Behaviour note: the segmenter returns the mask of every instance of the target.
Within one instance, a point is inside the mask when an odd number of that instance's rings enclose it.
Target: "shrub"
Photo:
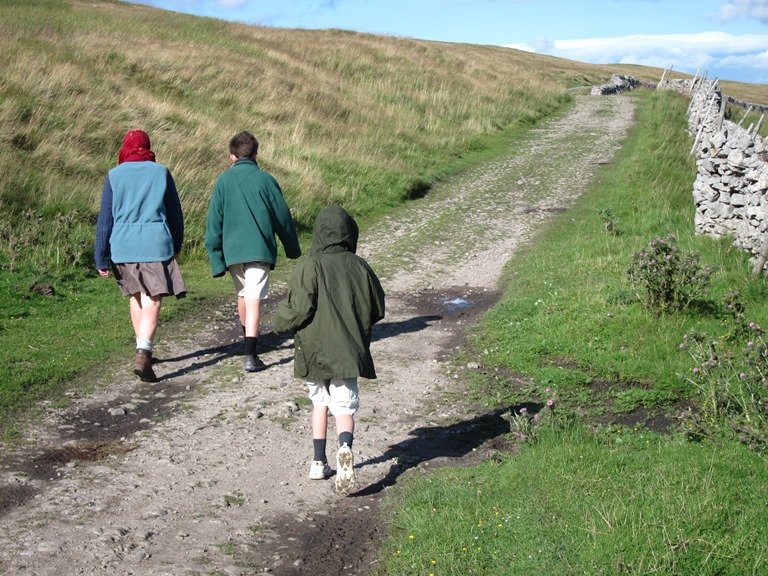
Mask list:
[[[658,315],[679,311],[688,307],[691,303],[705,294],[711,273],[711,267],[700,265],[698,255],[694,252],[683,250],[675,245],[676,237],[671,235],[666,238],[658,238],[648,243],[647,249],[634,254],[632,262],[627,273],[633,288],[644,306]]]

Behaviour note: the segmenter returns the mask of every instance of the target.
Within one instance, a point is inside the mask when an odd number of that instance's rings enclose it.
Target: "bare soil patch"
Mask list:
[[[589,181],[596,166],[610,160],[633,120],[632,98],[579,96],[570,114],[532,131],[527,145],[436,189],[364,235],[359,250],[380,273],[387,295],[387,318],[375,328],[373,349],[379,380],[362,382],[354,450],[359,489],[346,498],[335,495],[331,482],[306,479],[312,454],[309,415],[303,383],[292,377],[292,340],[267,333],[261,339],[268,370],[253,375],[242,372],[239,334],[227,294],[218,307],[200,311],[196,330],[160,328],[156,384],[139,383],[131,373],[129,360],[115,373],[92,375],[97,393],[78,399],[66,410],[48,410],[45,420],[30,424],[23,450],[5,451],[0,470],[0,573],[39,575],[97,574],[180,575],[311,574],[315,576],[371,573],[377,565],[379,546],[388,529],[379,504],[390,488],[436,467],[473,465],[509,448],[501,411],[488,412],[468,402],[463,378],[467,370],[483,370],[479,364],[457,365],[456,358],[467,328],[499,298],[496,283],[505,263],[519,246],[530,241],[553,214],[568,209]],[[282,288],[275,285],[270,303],[275,304]]]

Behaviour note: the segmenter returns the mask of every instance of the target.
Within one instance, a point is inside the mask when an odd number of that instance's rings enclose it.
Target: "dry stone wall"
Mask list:
[[[735,246],[747,251],[754,262],[764,262],[768,248],[768,146],[758,134],[762,117],[757,124],[746,127],[723,118],[726,102],[732,102],[746,109],[765,112],[768,107],[748,104],[722,95],[717,80],[704,77],[681,80],[665,80],[663,76],[656,88],[675,90],[690,96],[688,127],[694,140],[691,152],[696,158],[697,174],[693,187],[693,197],[695,204],[695,233],[717,237],[731,237]],[[636,87],[639,83],[623,75],[614,75],[609,84],[592,88],[592,95],[613,94]]]
[[[613,74],[609,82],[600,86],[593,86],[591,90],[591,95],[606,95],[617,94],[627,90],[631,90],[641,85],[640,81],[629,75],[617,74]]]
[[[761,254],[768,227],[768,165],[768,149],[762,137],[758,135],[759,124],[746,127],[723,118],[725,102],[716,80],[700,79],[692,86],[688,122],[689,130],[694,138],[692,153],[696,156],[697,175],[693,188],[693,196],[696,208],[695,227],[697,233],[718,237],[733,237],[735,246],[746,250],[755,259]]]

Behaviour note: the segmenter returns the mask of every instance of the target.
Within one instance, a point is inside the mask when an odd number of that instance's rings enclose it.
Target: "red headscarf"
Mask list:
[[[118,156],[118,164],[128,161],[155,161],[155,154],[150,149],[150,140],[147,134],[141,130],[131,130],[125,136],[123,142],[123,146],[120,150]]]

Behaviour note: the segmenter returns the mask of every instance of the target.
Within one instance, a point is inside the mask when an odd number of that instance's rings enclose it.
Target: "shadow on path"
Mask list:
[[[428,461],[445,458],[461,458],[490,440],[509,432],[509,423],[500,416],[510,409],[504,408],[484,414],[472,419],[445,426],[427,427],[418,428],[410,432],[408,439],[393,445],[380,457],[360,463],[358,468],[394,460],[387,474],[380,480],[350,495],[350,497],[359,496],[368,496],[375,494],[396,483],[398,477],[408,470]]]
[[[193,372],[216,364],[226,359],[241,356],[243,352],[243,342],[239,339],[240,333],[238,329],[226,332],[231,342],[193,351],[179,356],[166,358],[156,358],[153,363],[157,365],[168,363],[186,363],[180,368],[174,371],[158,375],[158,382],[165,381],[188,375]],[[372,341],[377,341],[407,333],[417,332],[428,328],[430,322],[442,320],[442,316],[432,315],[428,316],[420,316],[397,322],[383,322],[373,326]],[[259,336],[260,354],[268,367],[289,363],[294,359],[290,357],[271,362],[262,355],[277,350],[293,348],[293,334],[277,334],[271,331],[271,325],[266,324],[261,327],[264,332]],[[205,358],[204,360],[194,361],[199,358]]]
[[[418,332],[426,329],[430,327],[430,323],[443,320],[443,315],[428,315],[424,316],[418,316],[397,322],[382,322],[374,326],[372,334],[372,341],[374,342],[397,336],[404,334]]]

